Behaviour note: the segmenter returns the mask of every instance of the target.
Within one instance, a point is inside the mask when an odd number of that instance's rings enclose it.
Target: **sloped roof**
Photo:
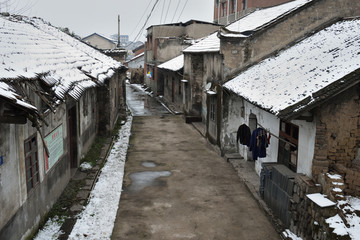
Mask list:
[[[128,63],[137,59],[141,57],[144,57],[145,53],[143,52],[133,57],[127,61],[125,62]]]
[[[279,18],[284,16],[292,12],[310,2],[314,0],[295,0],[290,2],[289,2],[276,6],[257,10],[232,23],[225,27],[225,29],[234,32],[249,32],[255,31],[268,25],[275,21]]]
[[[307,38],[286,50],[283,51],[276,56],[268,58],[250,68],[228,82],[224,84],[224,88],[242,97],[248,101],[280,117],[284,114],[288,114],[289,110],[294,113],[308,108],[325,97],[332,97],[326,93],[331,90],[332,94],[341,89],[354,84],[354,80],[360,81],[358,73],[354,75],[354,71],[359,72],[360,64],[360,19],[353,19],[351,20],[344,20],[330,26]]]
[[[11,102],[21,108],[32,111],[37,112],[37,108],[34,106],[28,103],[18,94],[16,92],[11,85],[8,84],[0,81],[0,98],[2,98],[6,99],[10,102]]]
[[[231,33],[223,33],[220,31],[222,35],[229,37],[248,37],[250,32],[252,32],[264,27],[269,24],[275,21],[279,18],[292,12],[310,2],[314,0],[295,0],[290,2],[279,5],[278,6],[261,9],[255,11],[224,27],[225,31],[229,32]],[[220,39],[218,38],[217,32],[212,34],[205,38],[201,41],[196,44],[185,49],[183,52],[216,52],[220,51]]]
[[[174,71],[177,71],[183,68],[184,66],[184,55],[182,54],[178,56],[158,66],[158,68]]]
[[[86,41],[87,39],[92,37],[93,36],[97,36],[111,43],[112,44],[116,45],[116,42],[112,40],[97,33],[92,33],[94,34],[90,34],[90,35],[83,38],[82,37],[82,41]]]
[[[42,80],[49,85],[57,98],[62,99],[68,94],[76,99],[80,97],[84,89],[101,84],[115,73],[114,70],[123,66],[118,62],[76,39],[62,32],[41,19],[16,16],[0,16],[0,81],[8,81],[12,79],[34,79],[40,76]]]

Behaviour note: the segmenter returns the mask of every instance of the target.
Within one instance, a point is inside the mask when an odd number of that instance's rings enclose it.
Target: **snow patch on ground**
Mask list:
[[[330,227],[334,229],[334,233],[340,236],[342,236],[349,235],[351,239],[360,239],[360,217],[354,212],[360,210],[360,198],[355,197],[347,196],[345,201],[339,201],[338,204],[338,208],[342,209],[344,215],[349,227],[346,226],[342,218],[338,214],[334,216],[327,219],[326,218],[326,223],[328,223]]]
[[[84,162],[79,166],[82,171],[87,170],[88,170],[92,169],[92,165],[91,164],[87,162]]]
[[[60,231],[61,225],[62,227],[63,220],[59,220],[56,216],[55,218],[49,219],[43,228],[43,229],[40,230],[34,239],[35,240],[53,240],[58,239],[58,237],[64,232]]]
[[[131,133],[132,116],[130,116],[119,132],[119,139],[115,142],[105,165],[102,169],[99,179],[90,195],[89,202],[82,213],[81,213],[69,237],[70,240],[89,239],[110,239],[112,232],[115,220],[122,189],[125,162],[126,158],[129,140]]]
[[[286,229],[283,233],[283,237],[284,235],[286,239],[298,240],[302,240],[303,239],[299,237],[293,233],[288,229]]]

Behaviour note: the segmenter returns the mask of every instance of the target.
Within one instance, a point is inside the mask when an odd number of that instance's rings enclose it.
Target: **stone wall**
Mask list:
[[[326,207],[321,207],[306,197],[307,194],[318,193],[322,191],[322,187],[320,184],[316,184],[309,178],[305,176],[299,176],[295,177],[294,193],[290,209],[292,216],[290,230],[298,236],[305,240],[314,240],[337,239],[338,236],[332,233],[332,228],[331,230],[325,220],[337,214],[338,210],[336,206]]]
[[[359,95],[360,91],[360,87],[356,86],[337,96],[325,105],[318,107],[316,118],[317,125],[316,134],[315,149],[312,172],[315,180],[320,173],[328,171],[336,167],[340,174],[344,174],[348,173],[348,184],[353,185],[354,181],[351,176],[356,176],[353,170],[346,168],[351,168],[353,162],[357,157],[360,146],[360,100]],[[360,182],[355,181],[356,185],[360,187]],[[355,190],[356,186],[351,186],[351,189]],[[360,193],[360,188],[356,190]]]

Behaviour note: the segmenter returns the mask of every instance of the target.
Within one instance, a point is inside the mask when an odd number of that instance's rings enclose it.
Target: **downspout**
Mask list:
[[[230,0],[228,0],[227,3],[227,24],[229,24],[229,18],[230,10],[229,12],[230,8],[229,4]]]
[[[236,0],[235,5],[235,22],[237,20],[238,6],[237,7],[238,3],[238,0]]]
[[[221,8],[220,4],[220,0],[218,0],[218,6],[217,4],[218,10],[218,24],[220,24],[220,8]]]

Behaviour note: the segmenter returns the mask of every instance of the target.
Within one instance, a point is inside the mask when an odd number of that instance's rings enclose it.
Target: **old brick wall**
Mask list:
[[[225,76],[225,80],[248,66],[260,61],[271,54],[285,47],[295,41],[304,37],[315,29],[340,17],[347,17],[358,16],[360,11],[360,1],[346,0],[314,0],[313,2],[280,20],[276,23],[269,26],[264,29],[257,32],[249,39],[239,39],[236,41],[232,38],[228,39],[224,38],[221,39],[221,52],[224,56],[224,63],[225,67],[224,72]]]
[[[335,97],[327,103],[319,107],[316,112],[317,127],[314,158],[313,165],[313,176],[316,180],[321,172],[327,172],[334,169],[345,177],[345,182],[348,188],[359,195],[360,191],[360,179],[359,168],[352,163],[356,159],[360,146],[360,87],[358,85]]]
[[[265,7],[273,6],[281,4],[287,2],[292,1],[290,0],[248,0],[247,6],[248,8]]]

